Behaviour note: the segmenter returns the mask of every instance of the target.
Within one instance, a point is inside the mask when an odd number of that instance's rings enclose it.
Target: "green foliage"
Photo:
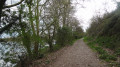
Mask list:
[[[99,55],[100,60],[101,59],[105,59],[104,60],[108,57],[108,54],[103,54]]]
[[[29,32],[25,32],[23,29],[22,34],[23,38],[22,36],[23,47],[24,45],[27,51],[29,56],[33,55],[32,54],[31,45],[30,33]]]
[[[106,54],[103,54],[99,55],[99,58],[104,60],[108,62],[110,62],[112,59],[112,61],[116,61],[118,59],[113,55]]]
[[[115,54],[118,56],[120,56],[120,48],[118,48],[115,50]]]
[[[48,48],[50,47],[47,46],[43,48],[42,47],[39,51],[42,53],[40,54],[44,54],[48,52]]]
[[[102,37],[101,36],[103,37],[106,36],[110,37],[117,36],[117,38],[120,38],[120,34],[119,36],[120,32],[119,29],[120,31],[120,21],[119,23],[120,19],[120,15],[119,17],[120,12],[119,8],[120,10],[119,6],[116,10],[110,13],[103,14],[105,15],[101,17],[97,16],[92,18],[91,23],[92,21],[90,28],[88,28],[87,33],[89,36],[100,37],[98,36]]]
[[[84,41],[86,42],[94,40],[93,39],[93,37],[84,37]]]
[[[41,4],[42,0],[24,0],[26,1],[22,0],[25,2],[23,3],[18,3],[21,5],[18,5],[18,9],[15,10],[15,11],[8,8],[9,9],[4,9],[4,11],[2,13],[1,23],[0,28],[4,30],[0,33],[4,32],[11,36],[10,40],[13,37],[15,37],[15,42],[17,37],[18,38],[21,45],[25,47],[21,47],[24,48],[25,48],[27,52],[25,52],[25,58],[23,57],[20,58],[24,60],[23,64],[21,63],[22,66],[24,63],[25,62],[30,61],[35,59],[39,59],[39,57],[43,57],[43,53],[44,54],[48,52],[49,52],[48,48],[45,43],[49,44],[50,49],[53,48],[53,50],[57,50],[61,48],[63,46],[69,44],[73,44],[74,42],[74,38],[77,39],[78,39],[84,36],[82,35],[84,34],[82,28],[78,25],[80,25],[78,20],[74,17],[73,17],[69,14],[73,14],[74,12],[73,6],[71,4],[72,1],[71,0],[67,1],[63,0],[59,1],[53,0],[46,0],[43,4],[42,2]],[[67,27],[58,28],[61,26],[69,26]],[[6,53],[6,55],[11,55],[8,53]],[[56,42],[53,44],[54,41],[57,41],[57,44]],[[7,61],[10,59],[4,59]],[[48,7],[47,6],[47,5],[51,5]],[[11,61],[14,62],[15,60]],[[7,26],[8,24],[9,26],[9,27]],[[35,9],[33,8],[36,7]],[[46,6],[47,8],[45,8]],[[9,24],[10,22],[10,26]],[[39,6],[40,5],[42,6]],[[45,14],[42,14],[43,13]],[[56,44],[58,45],[55,45]]]
[[[99,37],[95,39],[97,40],[96,41],[100,46],[112,49],[116,48],[115,47],[113,38],[109,37]]]
[[[84,33],[81,27],[76,27],[76,29],[77,30],[73,31],[73,36],[75,39],[79,39],[83,37],[84,35]]]
[[[57,32],[57,44],[58,44],[62,46],[69,44],[72,40],[72,30],[68,27],[61,27],[63,28],[59,28]]]
[[[86,37],[84,39],[85,42],[87,42],[88,46],[99,54],[99,58],[105,60],[105,61],[110,62],[110,61],[116,61],[117,59],[115,55],[110,55],[110,54],[108,54],[103,48],[104,45],[106,44],[106,42],[108,42],[109,40],[105,40],[105,39],[103,39],[104,37],[103,38],[99,38],[94,41],[94,42],[92,37]],[[99,43],[100,45],[96,45],[96,43]],[[103,45],[103,42],[105,42],[105,44]],[[103,39],[103,40],[102,39]]]
[[[107,52],[106,51],[102,49],[103,48],[98,46],[94,48],[96,49],[95,50],[100,54],[107,54]]]
[[[60,49],[61,47],[62,49],[62,46],[57,44],[53,46],[53,51],[56,51]]]

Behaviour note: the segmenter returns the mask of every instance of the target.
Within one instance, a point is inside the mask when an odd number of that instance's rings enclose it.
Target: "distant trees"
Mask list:
[[[80,25],[81,21],[80,23],[75,17],[71,17],[69,18],[69,22],[68,26],[72,29],[73,33],[73,38],[78,39],[84,36],[84,33],[82,27]]]

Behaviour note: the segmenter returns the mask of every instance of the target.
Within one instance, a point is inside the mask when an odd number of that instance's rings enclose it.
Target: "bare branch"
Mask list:
[[[4,5],[3,9],[13,7],[18,5],[22,3],[24,0],[22,0],[19,2],[11,5],[5,6]]]

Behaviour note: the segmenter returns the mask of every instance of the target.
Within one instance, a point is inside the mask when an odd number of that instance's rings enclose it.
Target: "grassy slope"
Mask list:
[[[120,64],[118,63],[117,62],[117,58],[120,54],[120,48],[116,48],[116,50],[114,44],[113,46],[114,40],[108,37],[102,37],[94,39],[95,38],[89,37],[84,37],[84,41],[87,43],[89,47],[99,54],[99,58],[104,60],[109,63],[111,67],[113,66],[118,67],[120,67]],[[113,50],[113,54],[109,54],[104,48],[107,48]]]

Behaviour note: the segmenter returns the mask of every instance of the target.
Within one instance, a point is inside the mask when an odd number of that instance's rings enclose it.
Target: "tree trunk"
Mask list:
[[[0,19],[1,21],[1,16],[3,7],[5,4],[6,0],[0,0]]]
[[[49,41],[49,47],[51,53],[53,50],[53,48],[52,41]]]
[[[35,59],[38,58],[38,44],[40,43],[36,42],[35,41],[34,48],[34,55]]]

